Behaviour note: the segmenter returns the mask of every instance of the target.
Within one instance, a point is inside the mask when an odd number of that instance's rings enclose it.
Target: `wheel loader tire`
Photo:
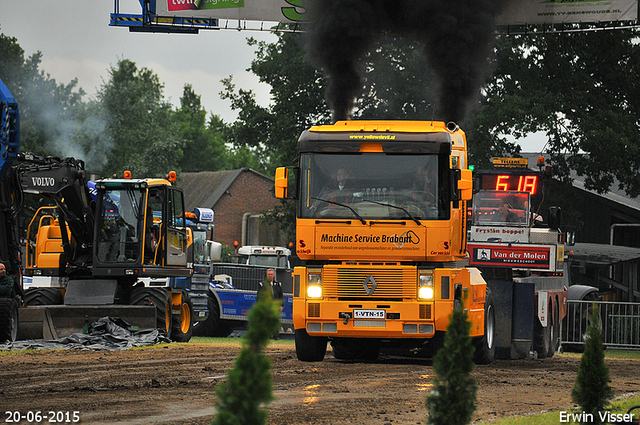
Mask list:
[[[163,288],[151,288],[144,287],[140,288],[134,288],[132,292],[131,292],[129,304],[132,305],[153,305],[156,309],[156,328],[165,333],[167,337],[171,337],[172,324],[171,303],[171,297],[168,291]]]
[[[27,306],[54,305],[62,305],[64,302],[63,294],[59,289],[55,288],[47,287],[41,288],[31,288],[25,291],[24,301]]]
[[[495,357],[496,341],[496,325],[495,306],[491,290],[487,286],[486,290],[484,328],[484,335],[473,339],[475,351],[474,352],[474,361],[478,364],[488,364],[492,363]]]
[[[193,305],[191,300],[185,292],[182,292],[180,314],[174,315],[172,318],[172,322],[171,339],[176,342],[187,342],[191,339],[193,331]]]
[[[216,299],[211,295],[209,295],[208,302],[209,317],[204,321],[200,322],[196,322],[193,332],[193,336],[212,337],[226,337],[230,335],[232,331],[232,328],[228,322],[220,318],[220,310]]]
[[[0,343],[7,342],[12,342],[16,341],[17,337],[19,323],[18,308],[18,302],[13,298],[0,298]]]

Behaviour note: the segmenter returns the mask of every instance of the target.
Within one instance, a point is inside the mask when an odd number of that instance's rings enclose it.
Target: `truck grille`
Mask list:
[[[431,305],[429,304],[420,304],[419,307],[419,318],[422,319],[431,319]]]
[[[322,279],[323,293],[324,297],[345,298],[366,298],[380,300],[398,300],[416,297],[417,271],[416,267],[402,266],[385,267],[363,266],[324,266]],[[376,281],[376,288],[369,296],[365,290],[364,283],[370,275]],[[371,290],[373,285],[370,281],[367,286]]]
[[[320,304],[318,303],[309,303],[308,306],[308,317],[320,317]]]

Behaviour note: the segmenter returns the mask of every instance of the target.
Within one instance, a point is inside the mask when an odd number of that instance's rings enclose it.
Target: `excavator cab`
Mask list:
[[[93,275],[114,276],[131,275],[136,277],[173,276],[189,276],[190,272],[187,268],[187,229],[184,218],[184,204],[182,191],[171,187],[169,182],[163,179],[110,179],[97,181],[96,230],[94,252]]]

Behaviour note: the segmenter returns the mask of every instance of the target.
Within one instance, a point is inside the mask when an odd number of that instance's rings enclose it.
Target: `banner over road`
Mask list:
[[[511,0],[502,15],[495,18],[498,25],[577,23],[628,21],[635,21],[638,17],[638,0]],[[303,6],[306,0],[156,0],[156,12],[158,16],[229,19],[255,21],[269,21],[285,23],[304,22],[306,10]]]
[[[638,19],[638,0],[632,0],[526,0],[510,1],[504,13],[496,18],[497,25],[542,24],[569,23],[590,23],[601,22],[634,21]]]
[[[170,16],[204,18],[230,19],[260,21],[287,22],[299,22],[305,20],[304,16],[305,10],[302,5],[306,0],[158,0],[156,4],[156,13],[160,16]]]

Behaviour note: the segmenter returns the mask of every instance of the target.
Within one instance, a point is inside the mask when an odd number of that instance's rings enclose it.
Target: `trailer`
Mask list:
[[[550,176],[542,158],[538,164],[540,170],[529,169],[525,158],[495,158],[493,162],[503,166],[493,170],[480,170],[474,172],[476,187],[473,197],[473,205],[469,212],[468,250],[470,265],[479,268],[494,297],[496,304],[496,357],[508,359],[534,357],[542,358],[551,357],[558,348],[560,340],[560,326],[567,313],[567,289],[569,285],[569,267],[565,259],[565,246],[573,244],[573,232],[562,229],[560,221],[561,216],[559,208],[552,206],[545,221],[539,213],[539,206],[544,189],[544,178]]]

